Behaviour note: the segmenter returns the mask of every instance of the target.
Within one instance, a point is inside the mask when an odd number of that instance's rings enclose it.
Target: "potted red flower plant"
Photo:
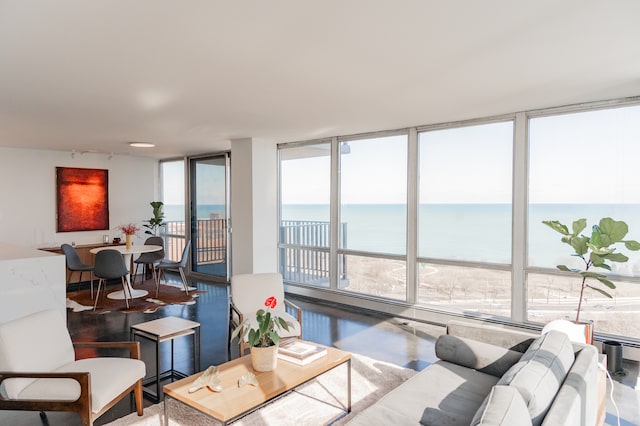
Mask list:
[[[243,339],[247,338],[251,351],[252,364],[255,371],[271,371],[276,367],[278,346],[280,339],[277,331],[283,329],[288,331],[292,324],[282,318],[272,314],[269,310],[275,308],[277,304],[277,299],[272,296],[266,299],[264,304],[268,309],[259,309],[256,313],[257,328],[248,327],[248,319],[242,322],[232,333],[230,339],[232,340],[236,337]]]

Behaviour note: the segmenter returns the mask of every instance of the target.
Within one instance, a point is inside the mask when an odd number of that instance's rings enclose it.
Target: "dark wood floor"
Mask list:
[[[420,323],[402,320],[381,315],[318,302],[308,299],[290,298],[303,309],[303,338],[405,367],[421,370],[435,360],[434,343],[443,328]],[[173,305],[160,308],[154,313],[133,313],[125,314],[118,312],[100,315],[89,312],[74,312],[68,310],[68,327],[74,341],[107,341],[130,340],[130,326],[166,316],[175,316],[199,322],[201,326],[201,369],[228,361],[227,345],[228,333],[228,286],[194,281],[191,285],[207,292],[198,297],[197,303],[190,305]],[[174,352],[175,368],[188,374],[192,373],[192,341],[190,337],[181,337],[174,342]],[[0,412],[0,425],[22,426],[42,424],[37,413]],[[102,425],[132,412],[134,408],[129,398],[124,399],[96,421],[96,425]],[[49,424],[66,426],[80,424],[75,415],[68,413],[48,413]],[[143,359],[147,366],[147,373],[155,372],[155,354],[153,344],[142,339],[141,343]],[[169,369],[170,342],[161,344],[161,371]],[[236,357],[238,353],[237,345],[233,345],[231,357]],[[150,400],[145,400],[145,406],[153,404]],[[177,275],[168,278],[177,281]]]
[[[302,298],[289,298],[303,309],[303,338],[405,367],[421,370],[436,360],[434,349],[435,340],[443,331],[442,327],[390,317],[384,315]],[[73,312],[68,309],[68,327],[74,341],[107,341],[130,340],[130,326],[166,316],[175,316],[199,322],[202,334],[201,369],[228,361],[227,347],[228,331],[228,286],[192,281],[191,285],[207,292],[198,297],[197,303],[190,305],[173,305],[160,308],[154,313],[135,313],[125,314],[118,312],[100,315],[89,312]],[[615,382],[614,397],[621,411],[621,426],[640,425],[640,393],[635,390],[638,373],[638,363],[625,361],[625,368],[631,373]],[[193,372],[192,341],[188,336],[175,340],[174,347],[175,369],[189,374]],[[0,411],[0,425],[17,426],[42,425],[38,413]],[[126,398],[96,421],[95,425],[102,425],[134,411],[132,399]],[[48,413],[49,425],[79,426],[79,417],[70,413]],[[148,374],[155,371],[155,354],[153,344],[143,339],[141,343],[143,360],[146,364]],[[169,341],[161,345],[161,371],[169,369]],[[617,425],[617,420],[612,403],[608,401],[607,425]],[[236,357],[238,353],[237,346],[233,345],[231,357]],[[169,279],[178,282],[178,275],[167,274]],[[152,401],[145,399],[145,406],[153,405]]]

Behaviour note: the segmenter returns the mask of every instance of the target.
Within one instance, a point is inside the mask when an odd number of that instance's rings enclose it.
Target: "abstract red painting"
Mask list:
[[[108,170],[76,168],[56,167],[57,230],[57,232],[85,231],[94,230],[109,230],[108,187]]]

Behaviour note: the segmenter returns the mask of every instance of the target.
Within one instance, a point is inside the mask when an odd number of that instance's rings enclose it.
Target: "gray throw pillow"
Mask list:
[[[572,345],[567,335],[557,331],[551,331],[536,339],[518,362],[506,372],[496,385],[507,385],[517,388],[528,408],[533,425],[540,425],[575,359]]]
[[[436,342],[435,349],[436,355],[439,359],[477,370],[494,376],[499,378],[505,374],[514,364],[520,360],[523,354],[518,352],[494,345],[469,339],[448,335],[441,335]]]
[[[531,421],[528,409],[518,390],[513,387],[495,385],[472,419],[471,426],[531,426]]]

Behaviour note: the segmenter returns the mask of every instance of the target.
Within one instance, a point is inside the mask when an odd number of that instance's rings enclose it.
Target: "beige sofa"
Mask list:
[[[563,426],[596,425],[598,405],[604,402],[598,400],[598,352],[594,346],[571,343],[566,335],[555,330],[543,335],[509,330],[500,327],[456,321],[447,324],[446,333],[437,339],[436,354],[439,360],[411,378],[352,419],[348,425],[403,425],[416,424],[446,426],[451,425],[501,425],[508,426],[531,425]]]

